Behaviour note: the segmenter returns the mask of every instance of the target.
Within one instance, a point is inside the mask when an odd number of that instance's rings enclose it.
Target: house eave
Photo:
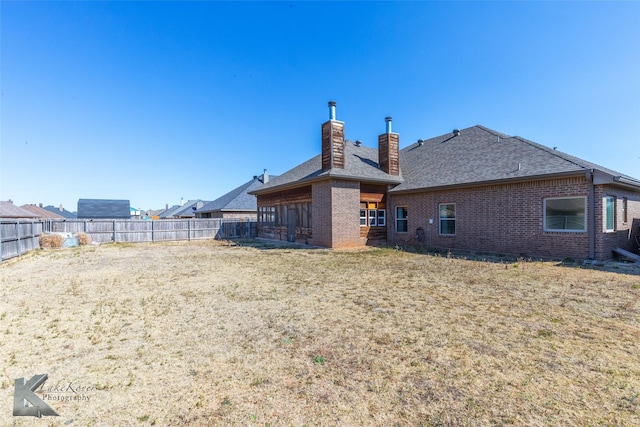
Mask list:
[[[310,178],[306,178],[296,181],[279,185],[264,189],[258,189],[247,193],[249,194],[258,196],[302,187],[318,182],[335,179],[350,181],[356,181],[377,184],[397,185],[403,182],[402,178],[398,176],[398,179],[364,177],[339,174],[329,172],[329,173],[316,176]]]

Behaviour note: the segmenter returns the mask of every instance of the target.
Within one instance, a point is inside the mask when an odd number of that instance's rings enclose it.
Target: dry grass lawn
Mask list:
[[[216,241],[151,244],[114,244],[39,251],[0,264],[0,425],[104,426],[109,425],[356,426],[621,425],[640,425],[640,276],[631,272],[609,272],[545,262],[490,262],[378,249],[335,251],[273,247],[263,242],[246,242],[240,245]],[[88,387],[87,393],[57,393],[70,401],[47,401],[61,416],[40,419],[12,416],[14,379],[48,373],[47,386],[74,384]],[[88,400],[70,400],[83,394]]]

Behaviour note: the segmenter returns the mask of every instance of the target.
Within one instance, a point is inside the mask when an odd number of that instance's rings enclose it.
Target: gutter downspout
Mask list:
[[[595,258],[595,218],[595,192],[594,175],[594,171],[592,168],[587,174],[587,179],[590,179],[589,194],[589,213],[588,217],[589,249],[589,259],[594,260]]]

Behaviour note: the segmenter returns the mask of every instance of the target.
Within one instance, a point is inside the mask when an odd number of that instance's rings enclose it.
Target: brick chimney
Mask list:
[[[385,172],[391,175],[399,176],[399,134],[392,132],[392,117],[385,117],[386,125],[386,132],[378,136],[378,147],[379,167]]]
[[[330,120],[322,124],[322,170],[325,171],[334,168],[339,168],[344,169],[345,160],[344,151],[344,122],[337,121],[335,111],[336,103],[332,100],[329,104],[330,116]]]

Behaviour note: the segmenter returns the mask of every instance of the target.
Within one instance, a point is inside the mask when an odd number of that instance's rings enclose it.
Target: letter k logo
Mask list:
[[[15,379],[14,403],[13,416],[35,416],[39,418],[43,415],[48,416],[60,416],[55,411],[33,392],[46,381],[48,377],[48,374],[34,375],[28,382],[23,378]],[[28,402],[33,406],[26,406]]]

